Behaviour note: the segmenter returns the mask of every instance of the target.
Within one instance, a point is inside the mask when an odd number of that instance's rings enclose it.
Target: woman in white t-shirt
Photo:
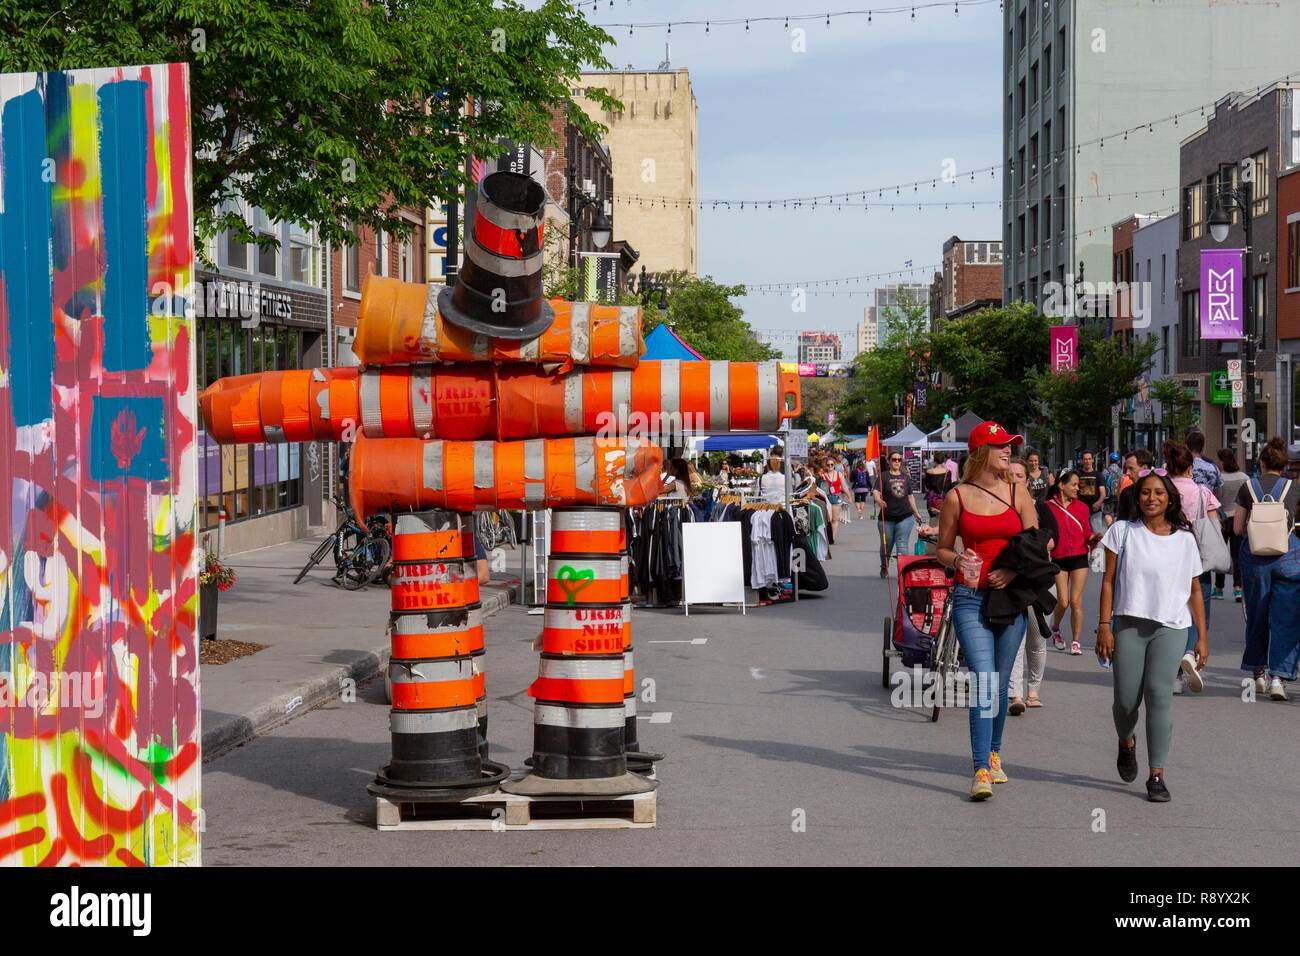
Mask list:
[[[1209,659],[1205,606],[1199,578],[1202,568],[1196,538],[1182,510],[1179,492],[1167,475],[1151,472],[1138,479],[1136,489],[1140,520],[1116,520],[1102,540],[1106,555],[1096,647],[1099,660],[1113,663],[1114,699],[1112,713],[1119,740],[1117,767],[1122,780],[1132,783],[1138,772],[1135,731],[1141,704],[1145,701],[1150,773],[1146,785],[1151,802],[1166,802],[1171,798],[1164,779],[1164,765],[1172,737],[1174,676],[1180,669],[1188,628],[1195,622],[1199,635],[1195,645],[1195,666],[1203,668]]]

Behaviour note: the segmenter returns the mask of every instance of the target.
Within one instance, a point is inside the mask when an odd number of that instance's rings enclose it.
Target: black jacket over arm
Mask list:
[[[1050,532],[1046,529],[1038,528],[1023,531],[1015,535],[992,563],[991,570],[1004,569],[1013,571],[1016,575],[1006,588],[998,589],[989,587],[984,615],[990,624],[1008,624],[1033,604],[1045,612],[1057,604],[1050,591],[1060,570],[1048,557],[1047,544]]]

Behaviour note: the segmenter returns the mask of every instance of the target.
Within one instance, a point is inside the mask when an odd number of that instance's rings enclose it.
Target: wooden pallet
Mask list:
[[[453,802],[409,802],[376,795],[376,828],[382,830],[491,831],[536,830],[631,829],[654,828],[657,821],[656,795],[654,791],[617,797],[523,796],[498,791]]]

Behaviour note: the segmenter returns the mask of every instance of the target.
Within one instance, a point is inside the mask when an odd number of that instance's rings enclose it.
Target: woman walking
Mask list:
[[[1217,453],[1222,475],[1221,502],[1222,527],[1231,555],[1234,600],[1239,604],[1243,598],[1239,565],[1240,536],[1236,533],[1233,519],[1235,514],[1237,496],[1250,477],[1240,469],[1235,453],[1231,449],[1221,448]],[[1210,598],[1216,600],[1224,600],[1225,574],[1216,571]]]
[[[1068,610],[1072,637],[1069,647],[1069,654],[1079,655],[1083,652],[1079,639],[1083,624],[1082,600],[1089,572],[1088,551],[1097,538],[1090,525],[1091,510],[1079,497],[1080,479],[1075,471],[1067,471],[1058,477],[1054,494],[1049,502],[1060,533],[1051,559],[1060,569],[1056,582],[1057,605],[1052,617],[1051,640],[1057,650],[1066,650],[1066,644],[1059,628]]]
[[[1194,649],[1200,668],[1208,661],[1208,628],[1200,580],[1202,568],[1196,537],[1181,509],[1181,496],[1168,477],[1154,472],[1141,476],[1135,486],[1140,519],[1116,521],[1101,542],[1106,550],[1106,568],[1102,585],[1096,650],[1099,661],[1113,663],[1113,719],[1118,738],[1117,768],[1122,781],[1131,782],[1138,776],[1135,732],[1141,705],[1145,702],[1149,774],[1146,784],[1149,801],[1168,802],[1171,797],[1165,782],[1165,766],[1173,731],[1173,679],[1189,628],[1194,622],[1200,635]]]
[[[864,517],[864,511],[867,500],[870,495],[870,481],[866,466],[865,460],[860,459],[852,471],[851,482],[853,495],[858,517],[861,521]]]
[[[1027,489],[1036,502],[1046,503],[1052,490],[1054,483],[1053,476],[1045,469],[1041,467],[1039,452],[1031,449],[1026,451],[1025,459],[1027,467]]]
[[[831,526],[838,524],[840,517],[840,509],[843,502],[844,492],[844,481],[832,455],[826,454],[822,459],[819,470],[819,475],[831,506]]]
[[[1012,670],[1009,688],[1010,701],[1008,710],[1009,716],[1018,716],[1029,708],[1040,708],[1042,704],[1039,693],[1044,675],[1046,656],[1046,640],[1049,630],[1045,615],[1034,605],[1028,613],[1025,639],[1018,651]],[[1038,520],[1038,527],[1048,531],[1048,554],[1054,550],[1059,531],[1055,519],[1046,503],[1035,501],[1034,505]],[[1013,483],[1021,487],[1027,487],[1027,464],[1024,459],[1014,456],[1010,460],[1009,469]],[[1022,692],[1027,688],[1028,694]]]
[[[937,517],[941,509],[943,498],[953,484],[950,473],[946,465],[946,456],[942,453],[936,453],[932,465],[923,473],[923,489],[927,504],[927,510],[931,518]]]
[[[971,453],[966,463],[962,481],[945,496],[940,516],[938,555],[941,564],[958,569],[959,579],[952,589],[952,619],[960,647],[977,686],[990,687],[995,680],[998,687],[997,710],[973,705],[969,712],[971,746],[974,772],[969,798],[978,801],[992,796],[992,784],[1008,782],[1001,761],[1002,737],[1009,706],[1008,686],[1016,654],[1025,635],[1026,617],[1023,611],[1007,623],[991,624],[984,613],[989,588],[1004,589],[1015,577],[1008,569],[989,570],[1010,539],[1023,530],[1038,527],[1032,498],[1009,481],[1011,447],[1023,443],[1023,437],[1010,434],[995,422],[984,422],[973,429],[967,444]],[[953,549],[959,533],[965,548],[960,555]]]
[[[1288,462],[1286,446],[1281,437],[1273,437],[1259,454],[1259,476],[1251,479],[1238,492],[1234,517],[1234,531],[1241,539],[1238,566],[1245,595],[1246,645],[1241,667],[1253,673],[1256,694],[1268,693],[1273,700],[1287,701],[1285,684],[1296,679],[1300,647],[1300,542],[1295,532],[1295,522],[1300,513],[1300,481],[1288,481],[1283,474]],[[1251,514],[1256,503],[1269,499],[1283,503],[1289,533],[1286,538],[1287,549],[1284,554],[1260,555],[1252,550],[1248,533]]]
[[[1167,439],[1161,447],[1168,475],[1179,494],[1182,513],[1191,524],[1205,515],[1217,522],[1220,502],[1206,485],[1197,483],[1194,476],[1195,456],[1187,445]],[[1174,692],[1181,695],[1187,687],[1196,692],[1202,691],[1204,683],[1195,662],[1194,648],[1198,641],[1198,627],[1189,627],[1185,641],[1185,650]],[[1200,576],[1205,620],[1208,626],[1210,611],[1211,573],[1205,572]]]
[[[914,527],[924,523],[911,492],[910,477],[902,471],[902,453],[895,451],[889,454],[887,468],[873,492],[876,503],[881,515],[879,524],[882,542],[880,577],[887,578],[889,558],[896,552],[906,556]]]

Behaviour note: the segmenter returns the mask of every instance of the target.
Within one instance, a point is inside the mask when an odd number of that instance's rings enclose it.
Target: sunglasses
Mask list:
[[[901,462],[903,458],[899,457],[892,457],[888,460],[891,462]]]
[[[1163,477],[1167,477],[1168,473],[1166,469],[1162,468],[1150,469],[1152,468],[1144,468],[1139,471],[1138,476],[1140,479],[1152,474]]]

